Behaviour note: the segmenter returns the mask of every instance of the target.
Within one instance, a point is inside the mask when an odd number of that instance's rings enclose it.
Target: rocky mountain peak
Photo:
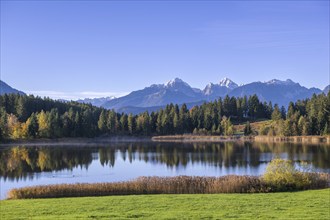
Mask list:
[[[226,77],[222,79],[219,83],[220,86],[222,86],[226,87],[230,89],[234,89],[238,87],[238,85],[230,79]]]

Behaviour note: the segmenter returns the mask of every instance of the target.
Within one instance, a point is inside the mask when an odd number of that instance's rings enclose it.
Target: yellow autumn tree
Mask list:
[[[22,137],[22,129],[21,124],[18,120],[16,116],[12,114],[10,114],[9,116],[8,114],[7,124],[10,138],[17,139]]]
[[[29,137],[28,132],[28,124],[29,122],[28,119],[26,123],[22,123],[21,126],[21,137],[24,138],[28,138]]]
[[[39,133],[40,137],[48,137],[49,129],[48,117],[46,113],[42,110],[37,116],[38,126],[39,126],[38,131],[38,135]]]

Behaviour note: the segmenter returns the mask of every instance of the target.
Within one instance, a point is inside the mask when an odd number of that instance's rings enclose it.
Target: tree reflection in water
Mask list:
[[[94,147],[69,147],[65,146],[47,147],[35,147],[18,146],[0,149],[0,177],[11,180],[16,180],[29,178],[33,178],[33,173],[39,173],[45,171],[58,171],[66,169],[71,170],[80,166],[83,169],[87,169],[93,160],[98,160],[102,166],[107,166],[114,167],[116,159],[120,158],[127,163],[132,163],[137,160],[152,164],[164,164],[170,168],[186,167],[189,164],[199,164],[207,166],[214,166],[222,168],[247,167],[252,167],[256,168],[262,164],[267,163],[273,158],[277,157],[286,158],[297,162],[301,161],[305,161],[311,164],[314,168],[324,170],[329,172],[330,166],[330,148],[326,145],[315,145],[284,143],[261,143],[239,142],[207,143],[149,143],[115,143]]]

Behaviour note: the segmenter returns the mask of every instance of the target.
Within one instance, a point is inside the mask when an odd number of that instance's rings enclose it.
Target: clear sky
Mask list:
[[[134,90],[140,89],[155,83],[163,83],[175,77],[181,78],[192,86],[203,89],[208,82],[216,83],[222,78],[227,77],[239,84],[255,81],[267,81],[274,78],[284,80],[289,78],[307,87],[317,87],[322,89],[330,83],[329,68],[329,1],[188,1],[170,2],[160,1],[155,2],[145,1],[54,1],[50,2],[32,1],[1,1],[1,79],[17,89],[58,98],[114,95],[118,96]]]

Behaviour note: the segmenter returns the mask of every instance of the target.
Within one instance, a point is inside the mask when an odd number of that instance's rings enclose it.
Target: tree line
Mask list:
[[[273,122],[271,125],[261,127],[259,134],[264,135],[268,135],[272,136],[276,135],[287,136],[324,135],[330,135],[330,90],[327,95],[323,94],[317,95],[314,94],[310,99],[300,100],[294,103],[290,101],[285,118],[279,108],[275,105],[271,118]]]
[[[186,105],[169,104],[163,109],[151,113],[146,112],[135,115],[122,113],[72,101],[70,102],[56,101],[51,99],[15,94],[7,94],[0,96],[0,139],[7,139],[77,137],[95,137],[105,135],[159,135],[182,134],[186,133],[222,135],[233,135],[235,131],[233,124],[247,122],[244,131],[246,135],[253,133],[249,121],[272,119],[274,123],[269,126],[262,127],[257,133],[265,135],[282,135],[286,136],[297,135],[318,135],[329,134],[330,118],[330,93],[312,96],[312,98],[290,103],[287,110],[283,107],[260,101],[257,95],[238,98],[228,96],[188,109]]]

